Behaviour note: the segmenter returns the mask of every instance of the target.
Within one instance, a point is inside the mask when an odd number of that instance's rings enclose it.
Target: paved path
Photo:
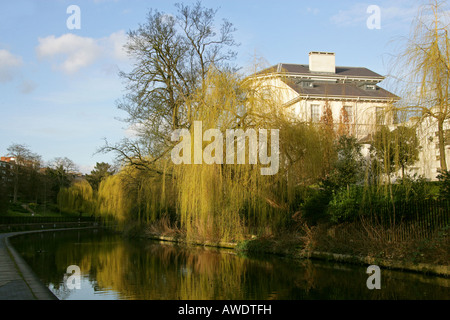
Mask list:
[[[35,232],[42,232],[46,230],[41,230],[37,231],[20,232],[8,233],[0,233],[0,300],[58,300],[53,294],[40,280],[23,259],[12,246],[9,241],[9,237],[20,234]],[[57,231],[60,229],[53,229],[47,231]]]

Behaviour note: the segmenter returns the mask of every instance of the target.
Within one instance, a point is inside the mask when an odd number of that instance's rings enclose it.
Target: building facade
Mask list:
[[[395,105],[401,98],[378,85],[386,78],[364,67],[354,67],[336,66],[336,58],[334,53],[326,52],[309,52],[309,64],[292,64],[280,63],[255,74],[251,78],[259,82],[259,86],[265,88],[271,96],[275,96],[277,100],[291,117],[296,120],[315,123],[320,122],[327,107],[331,112],[336,132],[342,126],[349,130],[345,133],[356,137],[359,142],[364,145],[363,152],[367,155],[372,136],[380,126],[387,125],[392,130],[399,126],[415,126],[419,144],[419,160],[407,169],[407,173],[411,175],[416,174],[435,181],[440,169],[440,156],[439,152],[436,120],[429,118],[419,122],[411,120],[406,123],[399,123],[396,118]],[[450,119],[444,123],[447,167],[449,167],[450,151]]]
[[[276,97],[285,110],[296,120],[304,121],[319,122],[327,107],[331,111],[336,131],[340,125],[345,125],[351,135],[362,141],[375,131],[377,126],[393,124],[395,119],[391,111],[394,104],[399,98],[392,93],[382,88],[378,84],[386,78],[366,68],[358,67],[343,67],[335,65],[335,54],[327,52],[309,52],[309,65],[281,63],[264,70],[253,76],[271,95]]]
[[[405,125],[416,128],[419,145],[419,160],[412,166],[408,167],[408,173],[412,175],[416,174],[424,177],[430,180],[437,180],[437,176],[441,168],[440,158],[441,158],[439,145],[438,128],[436,119],[429,117],[419,121],[414,118],[403,125]],[[445,157],[448,171],[450,168],[450,119],[444,122],[444,131]]]
[[[4,161],[3,158],[5,157],[2,157],[0,161],[0,183],[7,184],[11,182],[13,178],[12,164],[8,161]]]

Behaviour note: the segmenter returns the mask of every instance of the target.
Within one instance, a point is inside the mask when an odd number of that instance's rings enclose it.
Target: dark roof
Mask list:
[[[297,64],[286,64],[282,63],[263,70],[257,73],[258,74],[279,73],[283,73],[291,75],[322,75],[325,73],[314,73],[309,70],[309,65]],[[357,77],[380,78],[384,78],[383,76],[372,71],[366,68],[360,67],[348,67],[336,66],[334,74],[326,73],[326,75],[336,76],[341,77],[349,76],[350,77]]]
[[[336,83],[314,82],[314,87],[304,87],[299,84],[297,84],[287,78],[284,82],[297,92],[302,95],[319,96],[327,96],[334,97],[338,96],[353,97],[357,97],[373,99],[398,99],[398,97],[392,93],[380,87],[376,86],[376,90],[366,90],[363,86],[359,86],[355,83]]]

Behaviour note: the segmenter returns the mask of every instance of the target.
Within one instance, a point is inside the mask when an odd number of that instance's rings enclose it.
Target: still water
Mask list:
[[[102,300],[161,299],[165,300],[192,299],[209,300],[324,299],[328,300],[363,299],[449,299],[450,279],[381,269],[381,290],[368,290],[366,283],[367,279],[366,266],[358,266],[310,261],[300,261],[268,255],[240,255],[231,250],[211,249],[200,247],[184,246],[147,240],[129,240],[117,235],[98,230],[69,230],[61,232],[49,232],[30,234],[12,238],[11,243],[53,293],[61,300]],[[72,288],[76,283],[67,272],[68,266],[79,266],[81,279],[79,288]]]

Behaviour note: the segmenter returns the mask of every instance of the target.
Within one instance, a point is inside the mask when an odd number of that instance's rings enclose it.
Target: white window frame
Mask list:
[[[347,114],[348,120],[348,124],[353,124],[354,122],[354,107],[350,105],[344,105],[344,109]],[[350,112],[347,110],[350,109]]]
[[[311,122],[318,123],[320,120],[321,107],[320,104],[310,104],[310,116]],[[317,108],[316,112],[314,112],[315,110],[315,108]],[[317,118],[314,117],[318,116],[317,117]]]
[[[386,120],[385,117],[386,117],[385,112],[385,108],[383,107],[376,107],[375,110],[375,121],[377,125],[385,125]]]

